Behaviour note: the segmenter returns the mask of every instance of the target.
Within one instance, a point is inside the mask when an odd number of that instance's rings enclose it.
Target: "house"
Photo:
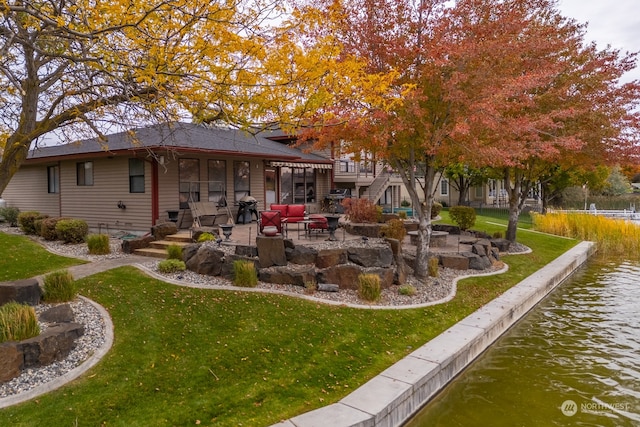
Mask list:
[[[368,157],[368,153],[360,153],[358,161],[354,160],[352,155],[342,155],[334,153],[335,160],[333,171],[334,186],[350,189],[353,195],[370,199],[373,203],[382,205],[386,211],[391,212],[400,207],[402,202],[411,200],[409,193],[400,177],[382,163]],[[508,194],[503,180],[495,179],[490,179],[483,184],[470,187],[464,204],[475,207],[486,207],[505,208],[509,206]],[[459,193],[446,177],[436,174],[437,184],[434,194],[434,200],[446,206],[456,206],[459,201]],[[530,192],[526,205],[538,208],[540,203],[539,194],[541,190],[537,186]],[[415,180],[423,182],[424,178],[418,174]],[[421,200],[425,200],[422,195]]]
[[[103,142],[96,139],[61,145],[40,147],[30,152],[28,158],[14,176],[2,195],[8,206],[14,206],[23,211],[36,211],[54,217],[84,218],[92,229],[121,230],[131,232],[147,232],[152,225],[168,220],[168,211],[178,211],[178,226],[189,227],[192,222],[189,201],[207,201],[217,205],[227,204],[235,220],[240,199],[246,196],[255,197],[259,210],[267,209],[271,203],[305,203],[308,213],[318,212],[320,201],[316,195],[327,194],[332,185],[332,162],[326,158],[262,136],[255,136],[240,130],[219,128],[187,123],[173,123],[145,127],[110,135]]]

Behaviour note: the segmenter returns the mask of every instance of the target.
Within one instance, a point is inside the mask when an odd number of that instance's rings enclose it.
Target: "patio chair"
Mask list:
[[[282,233],[282,226],[281,215],[280,211],[275,211],[267,210],[260,212],[260,218],[258,222],[259,234],[263,234],[264,227],[268,226],[272,226],[277,227],[278,233]]]

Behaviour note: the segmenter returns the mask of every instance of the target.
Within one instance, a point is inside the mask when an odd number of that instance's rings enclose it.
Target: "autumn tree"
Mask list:
[[[490,166],[501,170],[509,198],[509,221],[506,236],[511,242],[516,240],[517,220],[530,191],[546,173],[550,164],[559,163],[589,153],[593,162],[607,162],[636,155],[638,131],[638,115],[633,112],[638,103],[639,88],[637,82],[620,84],[620,76],[635,66],[635,55],[622,55],[617,51],[609,49],[598,51],[594,44],[584,44],[584,27],[560,15],[552,2],[543,0],[495,2],[481,1],[457,2],[452,14],[454,24],[449,32],[455,36],[454,28],[467,28],[466,38],[458,38],[458,51],[451,51],[451,57],[460,57],[460,87],[471,84],[480,95],[477,102],[467,104],[472,108],[451,136],[457,141],[464,141],[469,149],[462,157],[469,165]],[[470,56],[469,52],[486,52],[484,56]]]
[[[287,100],[299,97],[299,91],[318,86],[317,77],[324,74],[325,59],[336,56],[330,44],[324,44],[315,52],[306,51],[290,36],[291,30],[315,17],[289,13],[282,1],[241,0],[202,2],[175,0],[22,1],[9,0],[0,4],[0,119],[0,195],[31,149],[47,137],[67,141],[98,136],[143,123],[193,118],[202,122],[221,122],[241,127],[264,121],[292,121],[288,117],[297,111],[287,108]]]
[[[332,33],[343,48],[341,59],[359,58],[365,65],[357,69],[350,67],[349,77],[332,95],[331,102],[320,106],[304,125],[312,124],[312,131],[307,133],[319,147],[339,142],[340,149],[347,153],[369,152],[375,158],[383,160],[400,175],[409,193],[415,213],[419,219],[419,238],[415,274],[419,277],[426,277],[428,248],[431,231],[430,214],[438,173],[445,166],[447,136],[455,122],[451,120],[455,106],[448,98],[446,83],[447,66],[439,63],[438,35],[431,34],[442,16],[445,5],[445,1],[385,1],[363,0],[344,2],[327,0],[312,3],[325,11],[329,25],[315,30],[310,37],[323,37]],[[425,180],[415,180],[416,172],[423,176]],[[421,202],[421,192],[426,202]]]
[[[468,202],[469,192],[472,187],[476,186],[480,186],[486,183],[490,177],[490,170],[487,168],[475,168],[463,163],[455,163],[447,166],[444,170],[444,176],[448,179],[450,184],[458,193],[457,205],[464,205]]]

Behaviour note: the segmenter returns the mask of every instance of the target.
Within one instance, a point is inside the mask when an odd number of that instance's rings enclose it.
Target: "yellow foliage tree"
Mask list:
[[[314,99],[304,95],[326,86],[340,48],[330,41],[306,46],[296,36],[308,25],[318,25],[319,16],[310,9],[303,11],[287,8],[284,1],[239,0],[203,2],[180,0],[77,0],[73,2],[35,0],[31,2],[5,0],[0,3],[0,152],[0,194],[28,155],[28,150],[50,134],[63,141],[101,136],[108,131],[145,123],[174,121],[189,115],[201,122],[223,122],[246,128],[258,121],[293,123],[302,109],[313,108]]]

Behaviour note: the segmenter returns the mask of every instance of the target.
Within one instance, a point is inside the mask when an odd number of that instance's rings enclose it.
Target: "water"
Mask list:
[[[640,426],[640,266],[628,262],[608,263],[596,261],[578,272],[537,307],[494,345],[476,362],[430,403],[407,425],[411,427],[427,426]]]

